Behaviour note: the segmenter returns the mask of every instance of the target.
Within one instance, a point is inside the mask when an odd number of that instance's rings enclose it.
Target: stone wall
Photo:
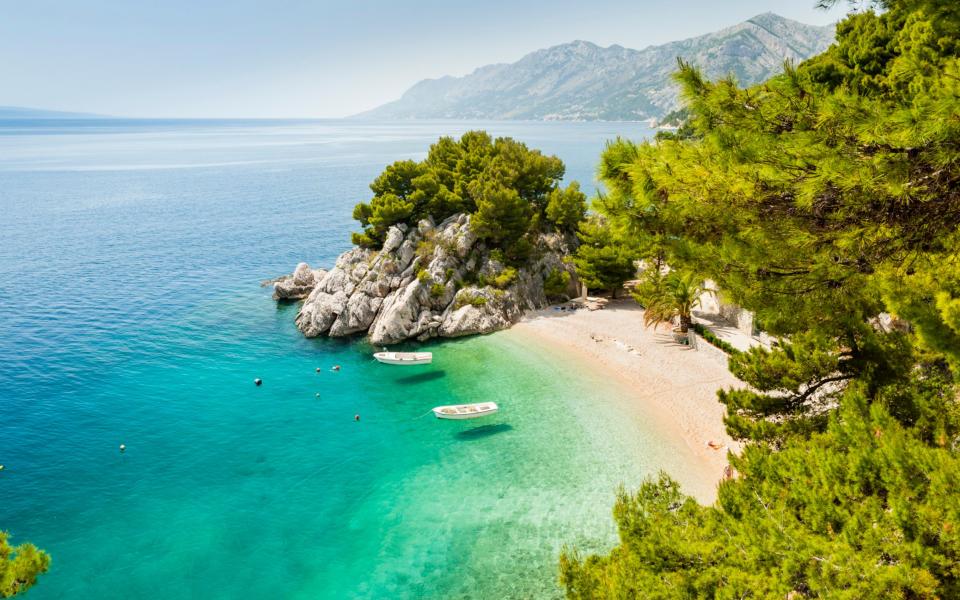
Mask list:
[[[755,332],[754,315],[752,312],[733,304],[727,304],[720,301],[719,313],[724,319],[733,325],[739,330],[748,335],[753,335]]]

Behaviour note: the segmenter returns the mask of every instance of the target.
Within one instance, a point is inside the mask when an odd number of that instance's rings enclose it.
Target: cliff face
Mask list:
[[[424,340],[435,337],[453,337],[494,331],[508,327],[527,310],[546,306],[548,302],[543,282],[552,272],[565,271],[571,274],[567,295],[576,295],[575,270],[563,260],[574,248],[575,241],[556,234],[542,234],[526,267],[514,270],[506,267],[471,230],[469,216],[460,213],[437,225],[425,219],[414,228],[401,225],[391,227],[381,251],[355,248],[341,255],[330,271],[312,271],[305,265],[300,265],[293,277],[275,284],[275,297],[289,299],[297,297],[285,289],[295,287],[301,298],[308,278],[312,286],[296,318],[297,327],[308,337],[323,335],[338,337],[366,333],[375,345],[389,345],[412,339]]]

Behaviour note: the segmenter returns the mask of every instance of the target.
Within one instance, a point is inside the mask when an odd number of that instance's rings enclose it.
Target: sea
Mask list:
[[[619,136],[640,141],[653,133],[642,123],[289,120],[87,120],[0,120],[0,465],[0,530],[10,531],[12,543],[32,542],[52,555],[52,566],[26,598],[164,598],[559,598],[558,555],[565,546],[586,553],[610,550],[618,538],[612,510],[618,488],[633,489],[672,460],[666,444],[611,383],[553,349],[503,333],[410,346],[435,352],[430,367],[390,367],[371,360],[373,349],[364,339],[305,339],[294,326],[297,304],[277,304],[260,281],[291,272],[299,261],[326,268],[349,246],[352,206],[370,198],[369,182],[388,164],[399,159],[421,159],[436,138],[478,129],[516,138],[564,160],[567,178],[595,193],[597,163],[605,143]],[[435,405],[491,400],[501,404],[501,413],[478,421],[438,421],[428,412]]]

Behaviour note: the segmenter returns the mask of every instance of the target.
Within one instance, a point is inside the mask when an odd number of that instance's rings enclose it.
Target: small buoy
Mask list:
[[[259,378],[254,379],[255,386],[259,386],[262,384],[262,380]]]
[[[315,397],[319,398],[320,397],[320,393],[316,393],[315,396]]]
[[[120,452],[124,452],[126,448],[125,444],[120,444],[119,448]]]
[[[318,367],[314,370],[318,373],[320,373],[322,368]]]
[[[358,414],[356,414],[354,418],[355,418],[355,421],[359,421],[360,419],[360,415]]]
[[[0,471],[3,471],[5,467],[3,466],[5,465],[0,465]]]

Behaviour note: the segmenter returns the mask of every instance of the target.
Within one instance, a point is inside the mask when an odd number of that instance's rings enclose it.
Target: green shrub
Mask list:
[[[510,286],[517,278],[517,269],[512,267],[506,267],[496,276],[490,280],[490,284],[499,289],[504,289]]]
[[[436,282],[431,285],[430,290],[430,295],[433,297],[438,298],[442,296],[446,291],[446,287],[443,283]]]
[[[351,234],[351,242],[355,245],[364,248],[374,248],[380,243],[376,240],[375,240],[365,233],[359,233],[355,232]]]
[[[422,268],[417,271],[417,278],[420,282],[425,284],[433,280],[432,279],[429,273],[426,269]]]
[[[566,290],[571,278],[570,273],[565,270],[559,269],[553,269],[547,276],[544,281],[544,292],[549,297],[559,297],[565,295]]]
[[[710,344],[722,350],[726,353],[732,355],[736,355],[742,352],[727,342],[717,337],[713,332],[703,325],[695,322],[692,326],[694,331]]]
[[[456,254],[457,248],[456,240],[452,239],[442,238],[435,243],[445,250],[447,254],[454,255]]]
[[[469,305],[477,307],[484,306],[487,302],[486,297],[467,292],[459,295],[458,296],[454,304],[454,309],[458,309],[464,306]]]
[[[421,264],[426,264],[432,259],[436,245],[435,241],[431,235],[427,235],[429,236],[419,242],[416,249],[416,254],[421,260]]]

